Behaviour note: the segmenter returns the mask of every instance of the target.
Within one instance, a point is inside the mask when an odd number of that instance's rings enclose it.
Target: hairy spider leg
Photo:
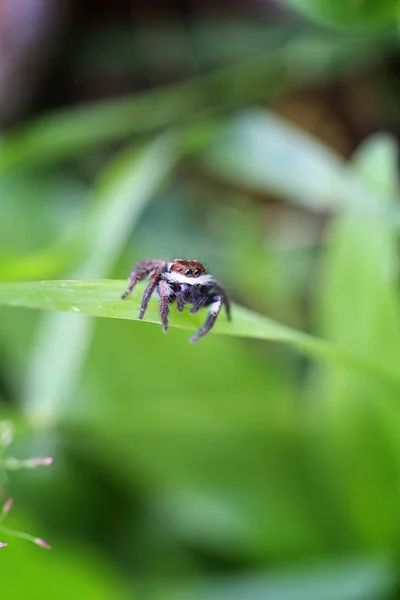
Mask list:
[[[196,302],[190,310],[190,313],[193,314],[197,312],[207,304],[208,301],[209,303],[209,298],[205,295],[204,295]]]
[[[222,299],[222,301],[225,306],[227,317],[230,322],[231,319],[231,309],[230,302],[223,287],[222,286],[218,281],[214,280],[214,286],[218,294]]]
[[[182,312],[184,310],[185,302],[181,294],[177,293],[176,296],[177,308],[179,312]]]
[[[142,319],[144,315],[148,305],[150,299],[159,281],[159,277],[160,277],[159,273],[154,273],[151,277],[143,295],[140,312],[139,315],[139,319]]]
[[[167,333],[168,329],[168,324],[169,302],[170,286],[165,280],[161,279],[159,283],[160,310],[160,314],[164,333]]]
[[[195,335],[190,338],[190,342],[194,343],[196,341],[201,337],[205,335],[213,326],[217,318],[222,306],[223,302],[223,298],[219,297],[215,300],[209,305],[209,314],[202,328],[195,333]]]
[[[137,263],[134,268],[129,277],[130,282],[128,287],[126,291],[121,298],[124,299],[130,295],[137,283],[143,279],[156,270],[159,274],[164,269],[168,262],[161,260],[156,259],[154,260],[148,260],[142,261]]]
[[[124,294],[120,298],[124,299],[129,295],[130,295],[137,283],[143,279],[150,273],[152,269],[148,270],[149,269],[144,269],[136,273],[134,269],[129,278],[130,282],[128,287]]]

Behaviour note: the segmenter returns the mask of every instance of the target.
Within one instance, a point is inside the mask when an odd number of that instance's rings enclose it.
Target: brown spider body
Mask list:
[[[143,318],[151,295],[156,292],[160,300],[160,314],[164,332],[168,331],[168,316],[170,303],[176,302],[178,311],[182,312],[186,304],[192,304],[190,311],[192,314],[204,307],[209,307],[209,314],[202,328],[189,340],[194,342],[208,332],[214,324],[223,305],[227,312],[228,319],[230,319],[230,304],[224,289],[214,277],[206,273],[205,267],[198,260],[190,260],[176,259],[172,261],[158,260],[157,259],[138,262],[129,276],[130,285],[122,297],[123,300],[131,293],[137,282],[149,276],[149,282],[143,295],[139,318]]]

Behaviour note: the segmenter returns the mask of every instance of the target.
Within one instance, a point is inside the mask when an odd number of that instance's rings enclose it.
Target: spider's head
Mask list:
[[[174,272],[189,278],[196,278],[205,274],[206,271],[204,266],[198,261],[194,260],[187,260],[175,259],[172,263],[170,267],[170,272]]]

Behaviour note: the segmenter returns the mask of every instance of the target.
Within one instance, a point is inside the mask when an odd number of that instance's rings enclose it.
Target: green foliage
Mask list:
[[[277,600],[338,600],[355,600],[361,599],[373,600],[382,597],[382,592],[390,592],[393,574],[384,561],[378,559],[364,562],[358,561],[351,561],[345,565],[337,562],[309,572],[305,570],[288,574],[274,573],[270,576],[266,575],[249,576],[239,582],[235,579],[223,581],[216,586],[211,582],[205,585],[199,585],[196,591],[196,600],[240,600],[244,598],[251,598],[255,600],[262,600],[269,596]],[[169,596],[178,600],[187,598],[186,594],[192,590]],[[160,599],[166,596],[160,595]]]
[[[350,0],[343,0],[339,1],[333,0],[284,0],[288,5],[305,14],[306,16],[330,25],[332,26],[349,29],[356,29],[362,32],[366,32],[387,27],[395,27],[398,18],[400,5],[398,0]]]
[[[347,49],[336,44],[322,43],[310,68],[310,44],[291,44],[267,59],[228,68],[198,80],[142,97],[82,108],[45,118],[3,137],[0,158],[0,351],[0,414],[16,423],[16,437],[10,448],[12,457],[53,456],[54,464],[48,469],[9,472],[0,464],[0,494],[19,500],[9,517],[10,527],[43,533],[54,549],[49,553],[18,540],[1,549],[2,593],[22,597],[29,585],[32,597],[157,598],[316,600],[382,600],[398,592],[400,465],[399,419],[400,353],[397,240],[400,219],[397,204],[397,143],[388,135],[368,138],[348,164],[330,148],[264,109],[225,114],[257,97],[272,97],[286,89],[285,66],[292,65],[294,85],[349,68]],[[137,259],[187,255],[202,259],[234,297],[232,323],[222,313],[212,333],[194,345],[188,345],[188,330],[198,328],[206,315],[171,312],[171,327],[167,337],[160,331],[157,299],[153,299],[142,323],[137,318],[143,284],[123,303],[126,276]],[[105,144],[137,135],[132,146],[109,159]],[[263,201],[269,194],[286,203],[253,202],[255,192]],[[167,132],[153,134],[167,125],[175,125]]]

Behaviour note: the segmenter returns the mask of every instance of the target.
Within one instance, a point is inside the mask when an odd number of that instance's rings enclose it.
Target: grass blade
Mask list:
[[[268,193],[313,211],[331,211],[340,212],[357,211],[363,215],[368,214],[374,218],[379,218],[395,229],[400,226],[400,213],[395,203],[393,190],[383,186],[370,187],[357,168],[348,165],[340,155],[320,141],[279,116],[267,111],[248,110],[224,122],[214,135],[213,140],[205,149],[198,151],[197,160],[218,177],[235,185],[263,194]]]
[[[0,284],[0,306],[19,307],[56,311],[65,311],[83,315],[111,318],[137,320],[143,291],[143,284],[139,284],[134,293],[124,303],[120,298],[121,294],[126,288],[126,281],[108,280],[70,281],[14,282]],[[233,305],[233,322],[228,322],[223,313],[211,332],[219,334],[288,343],[310,357],[357,368],[396,383],[398,385],[400,381],[396,373],[377,368],[375,364],[349,353],[345,353],[330,343],[284,325],[241,306]],[[204,320],[204,314],[191,315],[187,313],[179,314],[171,310],[170,326],[188,329],[198,328]],[[160,323],[157,301],[153,299],[149,305],[144,321]],[[71,328],[75,326],[79,319],[74,319],[68,323]]]
[[[398,507],[400,451],[398,422],[399,416],[399,389],[373,377],[368,376],[342,365],[325,365],[317,384],[314,415],[315,419],[316,451],[325,468],[334,464],[337,482],[331,494],[336,494],[362,539],[371,544],[388,545],[393,544],[393,530],[398,518]],[[397,236],[390,223],[356,211],[350,211],[337,217],[331,227],[323,268],[321,295],[318,308],[319,320],[318,331],[337,348],[395,373],[398,368],[400,352],[400,324],[398,298],[398,263]],[[352,166],[372,189],[378,191],[377,199],[389,201],[397,195],[397,178],[398,148],[394,138],[380,134],[372,137],[361,146],[354,157]]]

